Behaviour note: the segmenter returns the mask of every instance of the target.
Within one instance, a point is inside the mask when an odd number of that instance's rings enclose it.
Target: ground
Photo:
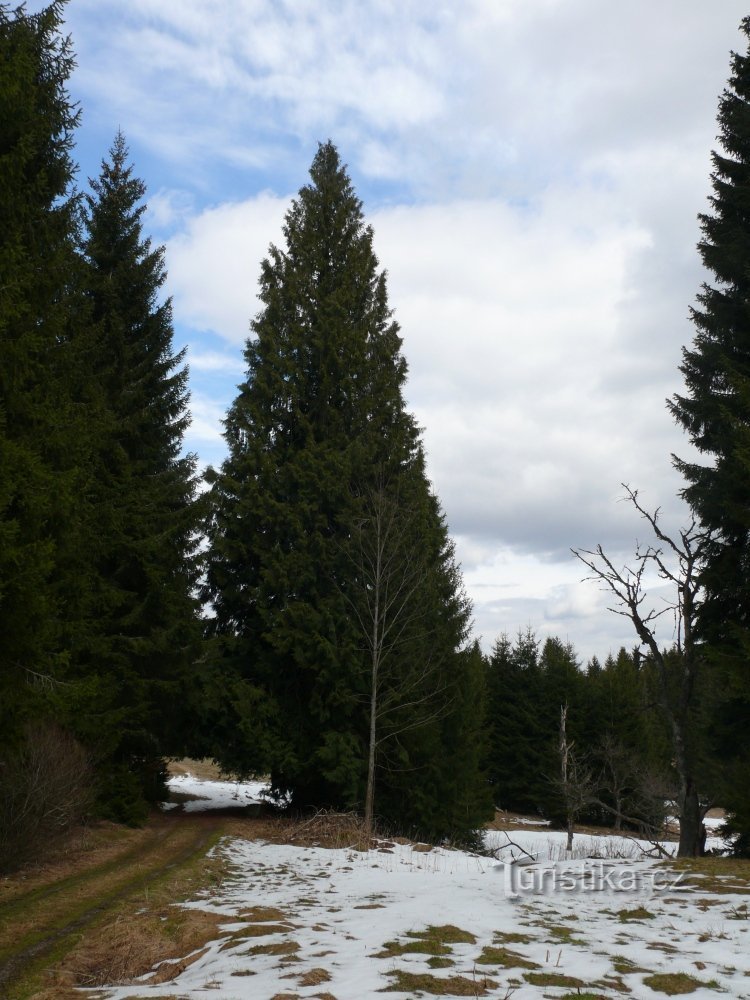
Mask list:
[[[381,841],[366,850],[355,826],[323,818],[294,826],[254,819],[227,819],[221,808],[177,817],[173,809],[163,820],[168,830],[184,830],[183,824],[208,823],[215,841],[207,860],[198,848],[199,870],[178,893],[168,886],[163,899],[142,899],[127,921],[106,924],[102,947],[117,951],[116,927],[142,959],[123,964],[118,976],[88,980],[103,985],[88,996],[125,1000],[155,997],[191,1000],[213,996],[226,1000],[289,1000],[296,997],[353,1000],[385,993],[398,999],[435,995],[531,998],[653,997],[691,993],[697,1000],[718,994],[750,998],[750,864],[723,860],[668,864],[644,857],[632,839],[576,837],[574,858],[565,858],[564,836],[518,818],[486,836],[496,858],[398,841]],[[226,801],[227,790],[190,779],[179,782],[182,809]],[[40,995],[50,998],[74,996],[76,962],[67,958],[70,975]],[[246,804],[260,789],[236,787],[237,802]],[[152,948],[160,930],[172,949]],[[187,897],[182,905],[173,905],[169,895]]]

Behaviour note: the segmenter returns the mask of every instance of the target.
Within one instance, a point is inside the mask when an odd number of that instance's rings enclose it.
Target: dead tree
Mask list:
[[[568,740],[567,727],[567,715],[568,707],[566,703],[560,709],[559,741],[558,748],[560,763],[560,775],[556,784],[563,800],[565,809],[567,837],[566,849],[567,853],[572,853],[575,821],[583,810],[592,802],[594,787],[591,773],[579,755],[573,741]]]
[[[659,703],[668,723],[678,785],[677,802],[680,836],[678,856],[697,856],[702,853],[703,839],[702,821],[707,807],[700,804],[696,776],[696,735],[693,720],[699,676],[705,665],[701,651],[695,641],[694,626],[700,599],[699,571],[702,555],[709,537],[693,520],[688,528],[679,530],[679,541],[666,534],[659,525],[660,510],[649,512],[639,503],[638,492],[623,484],[627,499],[648,523],[657,541],[644,547],[636,543],[634,565],[617,568],[599,544],[595,550],[571,550],[593,573],[589,578],[597,581],[616,598],[616,604],[608,609],[630,620],[655,669],[657,679]],[[674,588],[674,598],[659,609],[648,602],[643,577],[653,567],[659,577]],[[657,620],[669,613],[674,615],[675,629],[674,656],[660,647],[656,637]],[[673,661],[677,668],[676,685],[670,665]]]

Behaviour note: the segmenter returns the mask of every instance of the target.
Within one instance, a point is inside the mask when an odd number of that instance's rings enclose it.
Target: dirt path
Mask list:
[[[116,855],[73,874],[55,880],[53,872],[51,882],[15,894],[7,902],[0,904],[0,996],[10,998],[27,995],[23,990],[15,988],[26,975],[44,966],[46,959],[53,955],[57,958],[80,940],[81,931],[96,923],[129,897],[144,891],[152,884],[206,851],[221,833],[228,820],[220,815],[204,814],[155,818],[144,833],[144,838],[134,848],[128,841]]]

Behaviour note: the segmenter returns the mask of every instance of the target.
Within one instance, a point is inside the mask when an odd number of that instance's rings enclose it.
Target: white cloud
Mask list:
[[[167,263],[177,319],[197,330],[211,330],[232,344],[243,345],[249,333],[249,321],[261,307],[257,295],[261,260],[266,256],[270,242],[281,242],[281,227],[288,200],[265,193],[240,204],[225,204],[208,210],[190,219],[185,229],[167,243]]]
[[[316,139],[334,138],[364,198],[410,362],[409,402],[425,429],[430,473],[448,515],[484,636],[530,623],[545,631],[564,632],[588,653],[627,641],[628,624],[605,613],[606,602],[592,585],[583,585],[567,547],[602,542],[623,559],[643,527],[617,500],[622,480],[644,488],[648,503],[663,505],[670,528],[683,516],[668,454],[689,450],[665,410],[664,399],[680,388],[679,349],[693,337],[687,314],[701,280],[695,214],[705,208],[718,94],[727,80],[729,47],[741,45],[736,26],[746,11],[743,0],[725,0],[720,10],[702,0],[636,0],[618,7],[593,0],[476,0],[452,5],[416,0],[301,0],[184,0],[178,5],[149,0],[78,0],[67,9],[80,59],[75,81],[89,121],[123,127],[135,153],[145,152],[164,172],[148,218],[158,228],[181,227],[166,249],[177,327],[190,331],[196,446],[217,460],[221,417],[232,397],[230,353],[241,348],[256,309],[259,265],[271,241],[279,243],[289,190],[302,184]],[[226,195],[218,171],[228,166],[247,175],[246,189]]]

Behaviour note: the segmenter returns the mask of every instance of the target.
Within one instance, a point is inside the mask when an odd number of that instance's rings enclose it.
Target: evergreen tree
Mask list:
[[[119,819],[138,819],[145,799],[158,798],[161,756],[184,750],[184,736],[180,734],[181,710],[190,694],[189,682],[200,636],[196,606],[198,505],[194,456],[181,454],[183,435],[189,421],[185,351],[174,351],[170,300],[159,300],[166,276],[163,247],[153,248],[142,230],[145,185],[133,175],[124,138],[119,132],[87,199],[84,257],[88,266],[86,280],[94,336],[86,359],[91,377],[89,407],[97,422],[86,500],[91,564],[90,626],[77,651],[77,671],[89,680],[92,703],[78,723],[79,734],[96,750],[102,766],[117,773],[102,789],[108,813]]]
[[[74,168],[70,155],[78,114],[65,89],[73,63],[69,43],[61,34],[63,3],[57,2],[34,14],[0,4],[0,314],[0,637],[0,741],[7,745],[19,731],[24,718],[43,710],[44,693],[54,686],[69,657],[66,644],[79,599],[74,554],[81,546],[76,501],[85,435],[81,435],[81,418],[72,388],[77,361],[75,335],[81,307],[76,288],[78,268],[75,250],[79,209],[72,193]]]
[[[542,699],[542,677],[539,665],[539,642],[531,629],[519,633],[515,645],[505,633],[498,638],[489,657],[486,679],[488,744],[486,765],[495,805],[501,809],[540,813],[548,790],[543,775],[545,716],[547,708]]]
[[[274,789],[291,795],[295,805],[361,806],[364,800],[373,666],[353,607],[358,604],[362,583],[356,571],[358,529],[369,517],[365,499],[383,483],[399,492],[420,523],[422,542],[421,625],[411,629],[396,657],[422,657],[427,669],[421,688],[392,706],[394,717],[431,685],[446,694],[467,676],[460,648],[465,638],[469,615],[439,507],[427,484],[416,424],[405,409],[402,392],[406,374],[399,333],[388,306],[385,277],[373,252],[371,231],[334,145],[321,145],[311,167],[311,183],[303,187],[287,215],[284,228],[285,250],[272,246],[261,273],[262,312],[254,319],[245,352],[247,377],[226,419],[227,460],[212,480],[206,596],[212,607],[212,668],[206,691],[217,690],[215,677],[230,699],[216,703],[214,726],[222,731],[221,745],[214,750],[228,768],[271,772]],[[445,779],[447,700],[423,725],[395,732],[378,770],[384,791],[379,812],[393,808],[396,789],[403,809],[403,775],[409,774],[415,789],[409,821],[435,830],[444,823],[436,806],[436,790]]]
[[[703,237],[698,246],[704,265],[714,275],[715,284],[704,284],[692,317],[697,332],[691,349],[684,349],[681,371],[685,380],[685,394],[675,396],[669,408],[699,451],[709,459],[708,465],[674,459],[687,482],[684,493],[701,526],[712,533],[702,573],[705,597],[698,623],[699,634],[710,657],[721,673],[724,696],[715,717],[719,754],[724,758],[726,779],[721,802],[736,812],[736,821],[742,832],[739,848],[750,852],[750,749],[746,735],[750,726],[750,468],[750,275],[747,264],[750,254],[750,53],[732,55],[732,75],[719,103],[720,151],[713,154],[711,213],[700,215]],[[750,16],[742,21],[741,30],[750,39]]]

